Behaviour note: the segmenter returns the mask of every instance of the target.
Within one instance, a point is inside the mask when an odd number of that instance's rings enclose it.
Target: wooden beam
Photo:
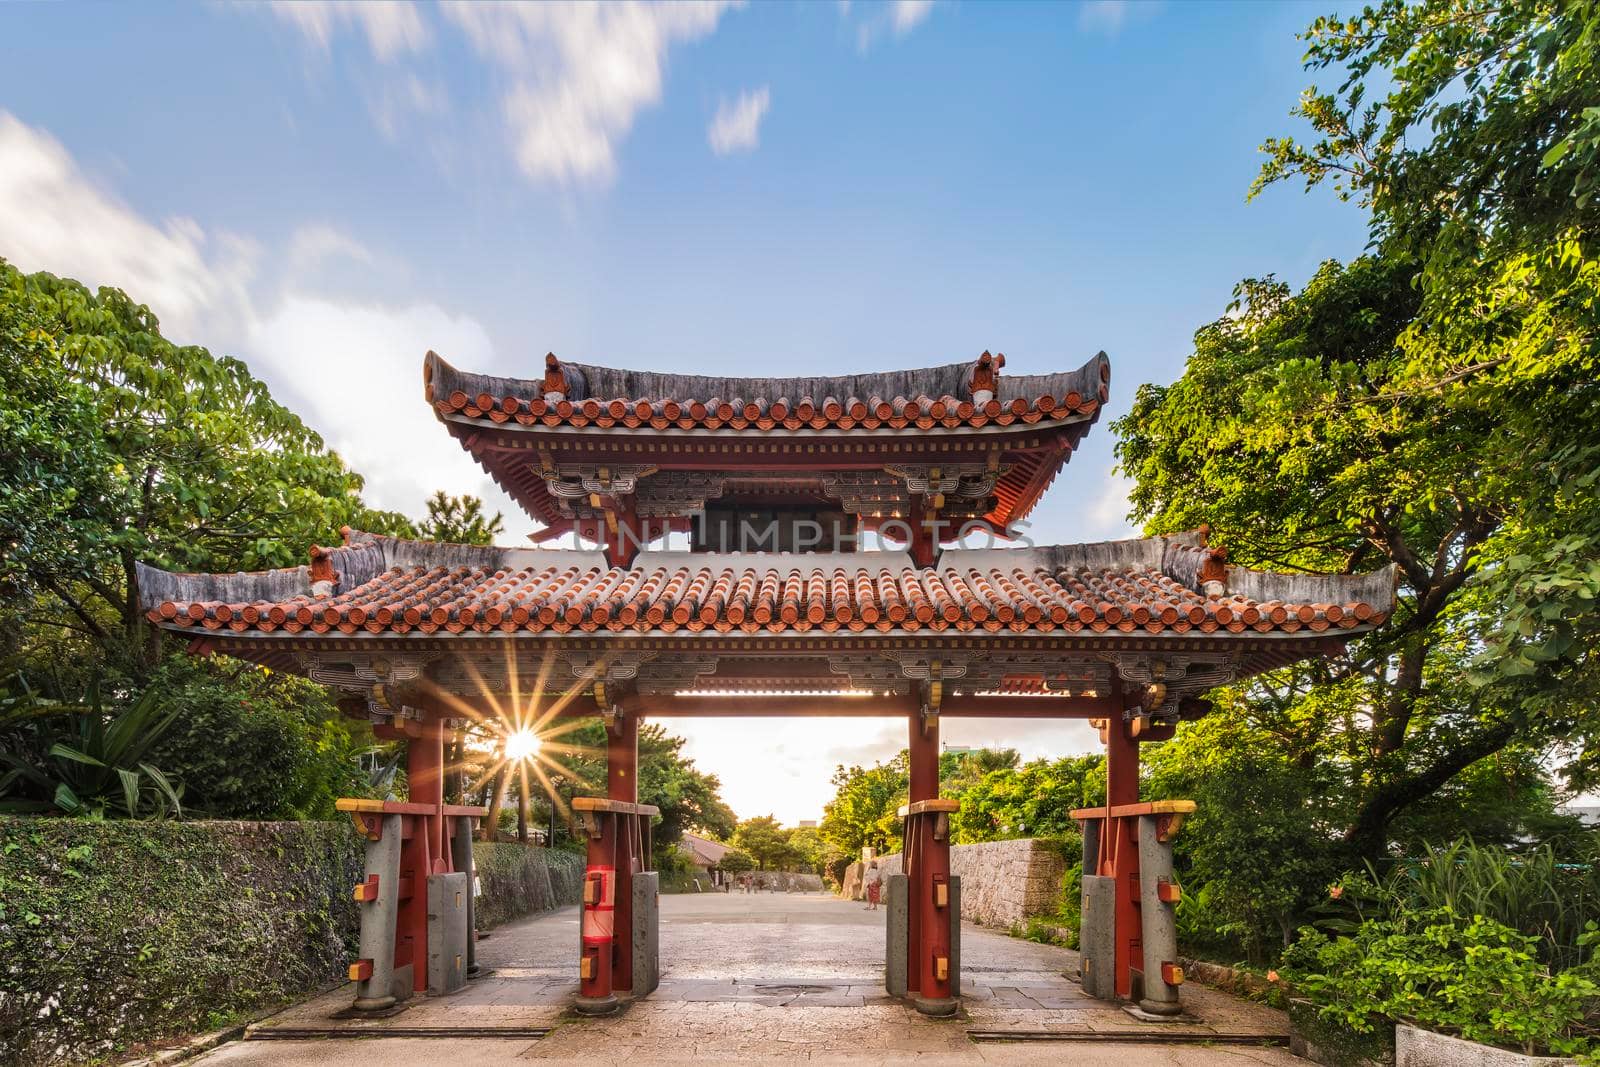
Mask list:
[[[599,812],[655,816],[661,814],[658,807],[646,804],[594,797],[574,797],[571,804],[573,810],[583,812]]]

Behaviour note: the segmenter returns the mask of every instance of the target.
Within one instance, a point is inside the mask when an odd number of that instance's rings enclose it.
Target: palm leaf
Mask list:
[[[90,681],[86,700],[89,710],[83,719],[82,728],[85,749],[94,752],[104,752],[106,747],[104,733],[104,715],[98,679]]]
[[[130,817],[138,817],[138,806],[141,784],[139,775],[135,772],[119,767],[116,772],[121,784],[125,809]]]
[[[93,767],[106,768],[106,763],[82,751],[62,743],[57,743],[48,750],[48,755],[55,758],[61,758]]]
[[[64,782],[58,785],[54,797],[54,805],[57,809],[74,814],[84,811],[84,806],[69,785]]]
[[[131,763],[136,761],[137,755],[130,755],[129,751],[140,739],[157,707],[154,687],[146,690],[137,701],[126,709],[112,721],[109,729],[105,731],[103,749],[109,763]]]
[[[40,789],[47,790],[54,780],[34,765],[11,754],[0,752],[0,763],[7,764],[11,768],[2,782],[9,783],[19,779],[26,779]],[[0,790],[5,787],[0,784]]]
[[[156,785],[159,792],[164,795],[177,816],[181,817],[182,812],[179,794],[165,774],[157,768],[146,763],[139,764],[142,771],[149,776]]]

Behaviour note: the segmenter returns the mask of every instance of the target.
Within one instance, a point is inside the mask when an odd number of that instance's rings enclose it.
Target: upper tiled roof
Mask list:
[[[559,361],[548,355],[545,378],[512,378],[462,372],[431,351],[424,364],[425,396],[442,418],[464,418],[502,425],[754,431],[945,429],[995,427],[1093,419],[1108,396],[1110,363],[1102,352],[1075,371],[1040,375],[1000,374],[1005,359],[984,353],[977,361],[907,371],[801,378],[730,378],[627,370]]]
[[[496,633],[635,632],[973,631],[1185,634],[1334,633],[1369,629],[1383,622],[1393,607],[1393,574],[1315,577],[1231,569],[1193,536],[1026,549],[946,550],[934,568],[917,569],[904,552],[868,552],[836,555],[641,553],[631,568],[608,567],[602,554],[584,551],[469,547],[399,540],[352,532],[343,548],[314,549],[311,567],[238,575],[178,575],[143,567],[139,580],[143,604],[151,621],[172,629],[268,633]]]

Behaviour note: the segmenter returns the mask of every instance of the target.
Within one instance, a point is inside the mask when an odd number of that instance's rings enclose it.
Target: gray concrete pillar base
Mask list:
[[[1183,1009],[1177,1001],[1161,1001],[1142,999],[1137,1002],[1139,1010],[1146,1015],[1158,1017],[1164,1020],[1175,1020],[1183,1014]]]
[[[613,1014],[620,1008],[620,1002],[613,993],[601,998],[592,998],[580,996],[575,999],[573,1006],[575,1011],[579,1014],[587,1016],[601,1016]]]
[[[393,1007],[398,1001],[395,996],[381,996],[377,997],[357,997],[351,1005],[351,1010],[355,1012],[368,1013],[381,1012]]]
[[[1167,1010],[1159,1014],[1151,1011],[1147,1011],[1143,1005],[1148,1002],[1141,1001],[1138,1005],[1132,1004],[1127,1004],[1123,1006],[1124,1013],[1141,1022],[1162,1024],[1173,1023],[1198,1024],[1202,1021],[1180,1009],[1176,1014],[1170,1013],[1170,1006],[1162,1005]]]
[[[960,1006],[959,998],[924,998],[913,994],[909,998],[918,1012],[924,1015],[932,1017],[946,1017],[956,1014]]]

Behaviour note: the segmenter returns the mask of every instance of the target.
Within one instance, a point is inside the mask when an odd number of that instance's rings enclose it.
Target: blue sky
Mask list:
[[[154,307],[173,336],[241,356],[366,476],[373,503],[416,513],[432,489],[481,493],[506,510],[513,540],[530,526],[433,422],[420,397],[421,353],[432,347],[467,369],[528,374],[547,350],[577,361],[710,373],[830,373],[944,363],[1002,350],[1017,374],[1074,367],[1102,348],[1113,358],[1112,404],[1034,518],[1036,541],[1075,541],[1124,534],[1125,487],[1112,476],[1108,420],[1124,412],[1138,383],[1176,378],[1196,328],[1221,314],[1239,278],[1270,273],[1299,284],[1326,258],[1357,255],[1365,229],[1354,207],[1285,187],[1245,204],[1265,136],[1304,132],[1287,114],[1310,77],[1294,35],[1321,9],[1291,4],[854,3],[576,7],[349,5],[4,5],[0,18],[0,254],[18,265],[121,286]],[[712,736],[683,723],[700,762],[724,775],[740,812],[815,817],[833,762],[886,756],[903,743],[900,723],[869,724],[821,752],[802,725],[743,723]],[[1003,726],[950,725],[955,743],[1011,742],[1033,755],[1088,749],[1094,738],[1082,726]],[[753,743],[773,752],[779,780],[730,765]],[[367,416],[350,416],[354,395],[371,397]]]

